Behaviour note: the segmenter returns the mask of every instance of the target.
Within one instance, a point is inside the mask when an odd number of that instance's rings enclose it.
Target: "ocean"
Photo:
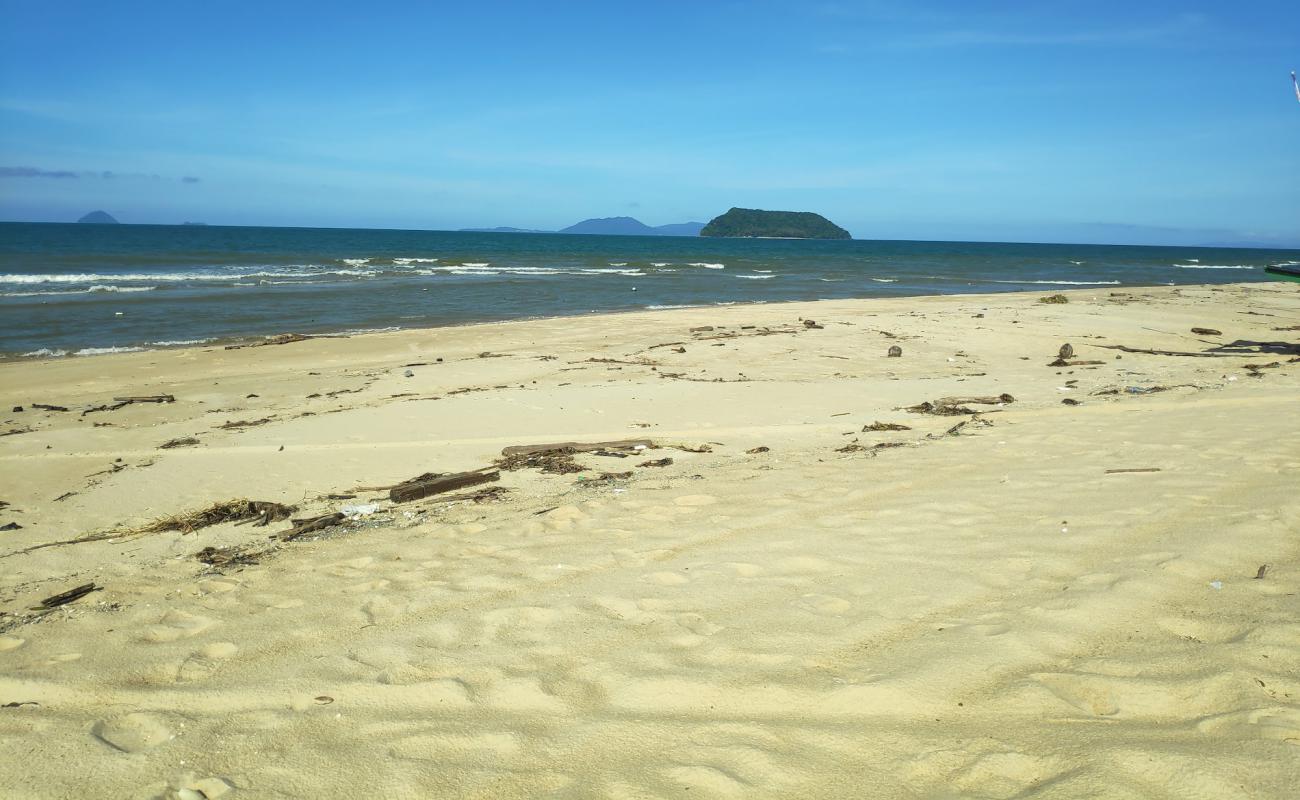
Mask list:
[[[757,302],[1035,290],[1213,283],[1265,280],[1263,266],[1300,263],[1300,250],[851,240],[833,241],[242,227],[0,223],[0,358],[75,356],[230,341],[284,333],[347,333],[565,315]]]

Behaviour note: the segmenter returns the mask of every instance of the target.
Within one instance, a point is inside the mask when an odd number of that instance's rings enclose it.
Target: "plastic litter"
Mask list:
[[[375,513],[380,508],[376,502],[372,504],[346,505],[341,508],[341,513],[348,517],[352,518],[362,516],[367,516]]]

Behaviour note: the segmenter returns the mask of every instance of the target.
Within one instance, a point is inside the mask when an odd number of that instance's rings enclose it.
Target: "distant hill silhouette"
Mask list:
[[[707,237],[750,237],[828,239],[852,239],[850,234],[820,215],[810,212],[772,211],[734,208],[715,218],[705,226],[699,235]]]
[[[697,222],[686,222],[681,223],[661,225],[654,228],[660,235],[685,236],[696,236],[700,235],[701,230],[705,227],[705,223]]]
[[[502,226],[498,227],[460,228],[460,232],[517,233],[549,233],[572,234],[671,236],[698,236],[706,224],[698,222],[689,222],[668,224],[657,226],[649,226],[632,217],[624,217],[596,218],[588,219],[557,231],[550,231]]]
[[[588,219],[558,231],[563,234],[639,235],[651,235],[695,236],[705,226],[701,223],[687,222],[651,227],[634,218],[624,216],[622,217],[598,218]]]
[[[655,229],[633,218],[624,216],[618,217],[588,219],[560,230],[559,233],[572,234],[634,235],[656,235]]]
[[[78,220],[78,223],[101,224],[119,224],[118,220],[102,210],[96,210],[85,215]]]

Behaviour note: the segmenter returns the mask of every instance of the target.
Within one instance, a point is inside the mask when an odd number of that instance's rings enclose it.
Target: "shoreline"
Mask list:
[[[1038,295],[1095,291],[1146,291],[1175,288],[1206,289],[1212,287],[1268,285],[1272,282],[1261,281],[1224,284],[1162,284],[1128,285],[1106,282],[1086,282],[1087,286],[1058,282],[1044,282],[1041,289],[978,293],[935,293],[887,295],[849,298],[826,298],[811,300],[786,300],[718,301],[713,303],[625,309],[593,310],[585,314],[546,315],[408,327],[394,326],[376,329],[345,330],[302,334],[295,331],[281,331],[273,334],[210,338],[200,343],[170,344],[152,343],[106,348],[81,348],[97,352],[66,351],[40,352],[49,348],[22,354],[0,353],[0,365],[101,357],[140,353],[227,349],[228,345],[255,346],[257,342],[284,336],[301,335],[311,339],[340,339],[394,333],[415,333],[512,323],[523,324],[568,319],[574,320],[635,314],[762,306],[777,307],[785,305],[827,303],[863,303],[937,297],[992,298],[1013,295]]]
[[[1300,379],[1300,290],[1282,282],[889,297],[607,313],[384,332],[229,350],[210,346],[0,363],[0,527],[0,603],[0,758],[18,766],[0,775],[6,797],[300,795],[526,797],[553,794],[732,797],[767,792],[793,796],[1282,796],[1300,780],[1295,595],[1300,566],[1294,474],[1300,443],[1288,435]],[[495,479],[415,500],[395,500],[391,489],[417,477],[493,467]],[[520,463],[509,448],[567,442],[605,445]],[[87,583],[95,588],[62,606],[47,601]],[[235,499],[267,504],[266,526]],[[298,535],[293,518],[325,522]]]

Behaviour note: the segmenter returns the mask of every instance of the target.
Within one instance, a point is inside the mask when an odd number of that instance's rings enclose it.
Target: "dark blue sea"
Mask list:
[[[1263,280],[1267,264],[1300,264],[1300,251],[1248,249],[893,241],[831,241],[239,227],[0,223],[0,355],[7,357],[75,356],[251,338],[280,333],[340,333],[617,311],[796,300],[1204,283]]]

